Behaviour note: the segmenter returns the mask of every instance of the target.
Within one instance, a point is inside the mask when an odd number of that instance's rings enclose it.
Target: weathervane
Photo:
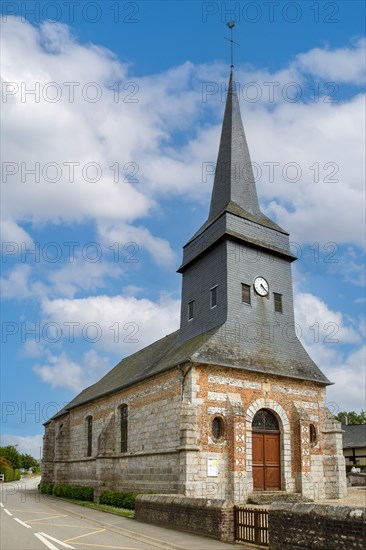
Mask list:
[[[226,37],[224,38],[231,42],[231,68],[235,67],[234,66],[233,61],[233,44],[240,46],[239,45],[239,44],[233,41],[233,36],[232,38],[233,32],[233,28],[235,25],[235,21],[231,21],[230,24],[228,21],[227,26],[230,30],[230,39]]]

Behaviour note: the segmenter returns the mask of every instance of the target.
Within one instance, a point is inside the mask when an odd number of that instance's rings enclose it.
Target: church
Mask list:
[[[289,247],[289,234],[261,212],[232,69],[231,69],[210,208],[207,220],[183,248],[183,259],[178,271],[182,276],[181,317],[179,329],[123,360],[100,380],[84,390],[45,424],[42,483],[75,483],[93,486],[96,498],[105,490],[177,495],[192,499],[219,499],[233,503],[245,503],[250,494],[263,491],[294,494],[311,499],[340,498],[346,495],[345,464],[342,451],[342,429],[326,407],[326,387],[331,383],[307,354],[295,332],[291,265],[296,259]]]

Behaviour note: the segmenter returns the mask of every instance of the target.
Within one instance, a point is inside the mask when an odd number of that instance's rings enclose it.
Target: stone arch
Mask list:
[[[252,424],[255,414],[261,409],[267,409],[274,413],[278,421],[281,437],[281,476],[282,490],[290,492],[295,491],[295,481],[292,476],[291,459],[291,431],[290,422],[287,414],[281,405],[272,399],[266,398],[259,398],[250,404],[246,412],[246,436],[247,458],[247,472],[252,478]]]

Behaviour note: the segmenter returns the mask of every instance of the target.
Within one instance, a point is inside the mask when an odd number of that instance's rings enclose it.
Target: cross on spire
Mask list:
[[[231,21],[230,24],[228,21],[227,26],[230,30],[230,38],[225,37],[231,44],[231,68],[235,67],[234,66],[233,59],[233,44],[240,46],[239,45],[239,44],[233,41],[233,29],[235,25],[236,22],[235,21]]]

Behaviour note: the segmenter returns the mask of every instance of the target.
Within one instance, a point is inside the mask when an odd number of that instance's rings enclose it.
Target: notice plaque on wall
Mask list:
[[[212,477],[217,477],[218,475],[218,459],[214,458],[208,458],[207,461],[207,476]]]

